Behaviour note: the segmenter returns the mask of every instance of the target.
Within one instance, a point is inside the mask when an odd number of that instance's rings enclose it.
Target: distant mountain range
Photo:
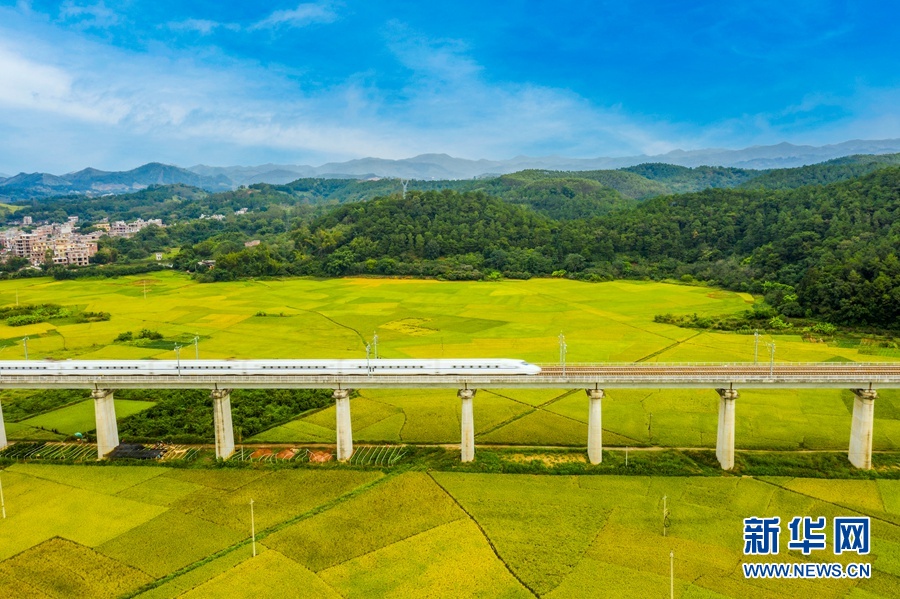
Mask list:
[[[156,163],[150,163],[128,171],[109,172],[90,168],[60,176],[44,173],[23,173],[10,177],[0,179],[0,198],[11,199],[21,199],[71,194],[81,194],[98,195],[134,192],[156,184],[162,185],[180,183],[215,191],[229,190],[234,187],[231,180],[223,176],[204,176],[178,167]]]
[[[855,154],[883,154],[900,152],[900,139],[883,140],[856,140],[825,146],[801,146],[785,143],[769,146],[755,146],[739,150],[711,149],[688,151],[676,150],[662,155],[576,159],[555,156],[541,157],[522,156],[502,161],[461,159],[442,154],[425,154],[401,160],[366,158],[317,166],[268,164],[256,166],[220,167],[197,165],[187,169],[153,162],[129,171],[109,172],[90,168],[60,176],[44,173],[22,173],[9,177],[0,175],[0,198],[10,200],[70,194],[100,195],[133,192],[155,184],[185,184],[213,191],[222,191],[256,183],[285,184],[300,178],[405,178],[423,180],[443,180],[466,179],[511,173],[527,169],[574,171],[617,169],[645,163],[663,163],[688,167],[707,165],[760,170],[797,167]]]

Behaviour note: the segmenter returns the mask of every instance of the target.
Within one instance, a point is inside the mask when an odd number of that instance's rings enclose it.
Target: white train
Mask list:
[[[126,360],[0,361],[0,375],[82,375],[86,376],[145,375],[149,376],[194,374],[227,375],[283,374],[288,375],[468,375],[474,374],[521,375],[534,375],[541,371],[540,367],[522,360],[510,359],[394,359],[350,360],[345,359],[325,360],[186,360]]]

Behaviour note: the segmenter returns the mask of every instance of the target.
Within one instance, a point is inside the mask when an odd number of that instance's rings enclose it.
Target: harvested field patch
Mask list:
[[[330,452],[324,451],[309,451],[309,463],[324,463],[332,460],[334,455]]]

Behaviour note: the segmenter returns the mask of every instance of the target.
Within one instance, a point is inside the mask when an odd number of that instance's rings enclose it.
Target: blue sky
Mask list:
[[[39,171],[63,173],[90,166],[117,171],[155,160],[184,166],[276,163],[313,164],[370,156],[399,159],[433,151],[466,158],[504,159],[518,155],[586,157],[656,154],[676,149],[731,148],[783,142],[820,145],[854,139],[900,138],[900,51],[896,30],[900,9],[894,1],[673,1],[448,2],[350,1],[239,3],[204,1],[67,0],[60,2],[0,0],[0,172]]]

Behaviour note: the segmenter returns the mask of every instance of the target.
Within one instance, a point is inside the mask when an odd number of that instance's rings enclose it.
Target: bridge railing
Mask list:
[[[769,368],[772,363],[767,360],[761,360],[757,362],[742,362],[738,361],[730,362],[565,362],[565,368],[615,368],[624,367],[637,369],[651,367],[655,368],[703,367],[739,367],[743,368],[750,367]],[[793,362],[775,360],[774,367],[805,367],[828,368],[852,368],[900,366],[900,361],[860,362]],[[551,363],[533,363],[542,368],[560,368],[564,365],[558,361]]]

